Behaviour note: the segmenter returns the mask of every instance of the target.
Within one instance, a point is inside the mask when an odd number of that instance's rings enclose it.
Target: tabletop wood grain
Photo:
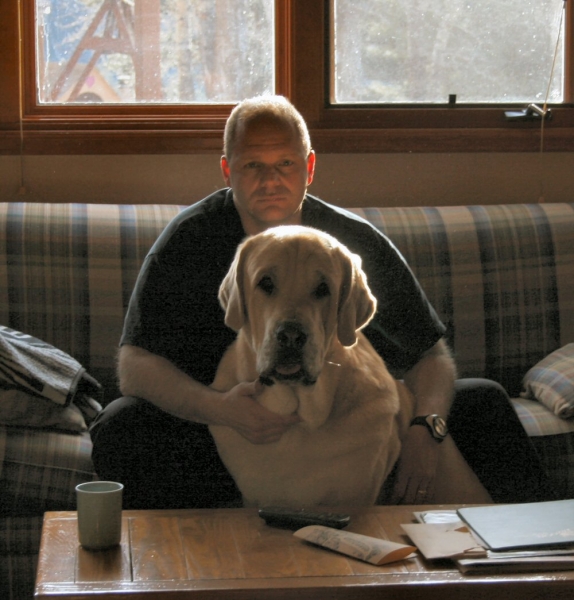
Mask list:
[[[76,512],[52,512],[45,515],[36,587],[36,598],[64,599],[79,598],[165,598],[272,600],[315,598],[343,599],[378,598],[422,598],[433,600],[477,598],[487,591],[489,600],[516,598],[525,599],[547,597],[558,599],[574,598],[574,576],[572,572],[472,577],[463,575],[448,561],[431,563],[417,556],[390,565],[376,566],[310,545],[293,536],[292,532],[267,526],[254,509],[219,509],[215,510],[147,511],[123,511],[122,543],[114,549],[97,552],[86,551],[78,543]],[[353,519],[347,530],[404,543],[409,543],[400,524],[413,521],[413,511],[421,507],[377,507],[350,511]]]

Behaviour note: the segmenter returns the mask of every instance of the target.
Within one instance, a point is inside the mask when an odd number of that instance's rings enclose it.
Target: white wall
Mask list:
[[[309,191],[341,206],[396,206],[482,204],[537,202],[541,196],[548,202],[574,202],[574,153],[533,154],[529,153],[466,153],[458,154],[319,154],[315,181]],[[22,200],[27,201],[115,203],[165,203],[188,204],[200,199],[223,185],[219,170],[219,156],[211,154],[201,155],[25,156],[22,163],[27,194],[18,196],[20,184],[20,157],[0,156],[0,201]]]

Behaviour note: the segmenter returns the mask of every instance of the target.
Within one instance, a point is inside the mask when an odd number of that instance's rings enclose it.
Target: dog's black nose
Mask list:
[[[281,347],[285,348],[302,349],[306,342],[307,336],[301,325],[295,322],[285,322],[278,327],[277,332],[277,339]]]

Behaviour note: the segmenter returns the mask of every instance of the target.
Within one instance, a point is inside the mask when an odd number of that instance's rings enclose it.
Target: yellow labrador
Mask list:
[[[221,360],[213,385],[216,390],[225,391],[242,382],[260,379],[268,385],[258,399],[265,407],[279,414],[298,414],[302,421],[288,429],[277,443],[252,444],[230,427],[209,426],[221,458],[237,483],[246,505],[319,506],[358,506],[374,504],[386,478],[399,456],[402,438],[413,415],[414,400],[405,386],[390,375],[383,361],[360,331],[375,314],[376,301],[369,289],[360,259],[330,235],[306,227],[285,226],[270,229],[246,240],[238,249],[234,260],[220,287],[219,299],[225,311],[225,323],[239,335]],[[440,485],[457,484],[458,490],[473,490],[476,479],[448,437],[441,446],[441,452],[456,459],[440,465]],[[439,501],[470,501],[474,496],[447,496]],[[462,471],[471,478],[460,477]]]
[[[259,378],[270,384],[258,399],[266,408],[281,414],[298,413],[302,422],[292,426],[277,443],[253,445],[230,427],[210,426],[222,459],[240,488],[246,505],[364,505],[373,504],[387,475],[397,459],[400,451],[400,430],[406,426],[412,413],[412,398],[403,385],[392,378],[381,359],[360,331],[373,316],[376,305],[361,267],[361,260],[331,236],[307,227],[286,226],[272,229],[248,239],[239,247],[234,261],[220,288],[220,301],[226,313],[226,325],[238,332],[238,338],[225,354],[219,366],[213,387],[221,391],[230,389],[238,383]]]

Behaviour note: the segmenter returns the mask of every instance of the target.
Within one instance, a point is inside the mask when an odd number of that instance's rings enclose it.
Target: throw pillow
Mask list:
[[[545,405],[551,412],[560,417],[566,419],[574,416],[574,343],[570,343],[553,352],[529,370],[523,380],[524,390],[521,394],[523,398],[536,400]]]

